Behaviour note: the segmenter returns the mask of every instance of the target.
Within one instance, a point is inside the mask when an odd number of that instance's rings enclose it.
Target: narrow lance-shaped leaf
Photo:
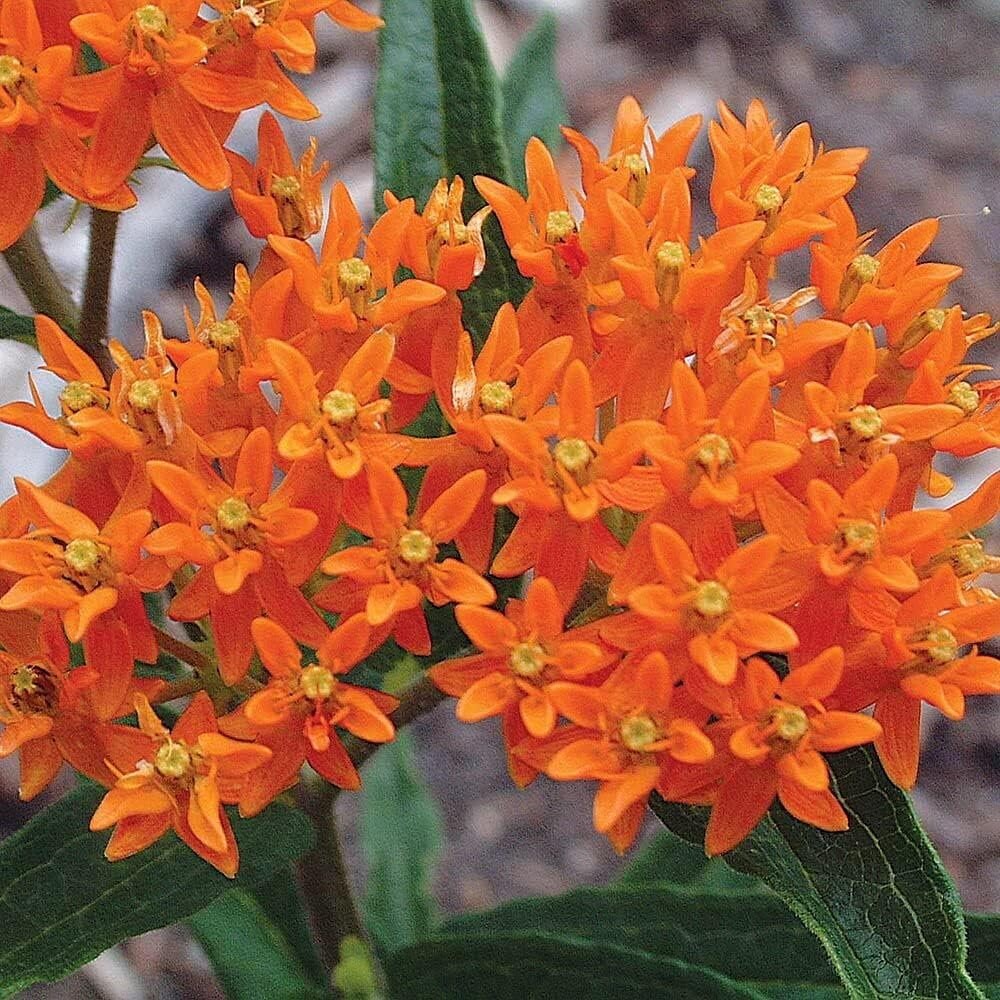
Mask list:
[[[429,886],[432,870],[441,848],[441,822],[436,807],[412,762],[412,740],[407,732],[399,732],[394,742],[380,749],[365,771],[362,798],[361,828],[362,844],[369,866],[367,890],[364,900],[365,923],[380,950],[388,953],[427,936],[437,921],[437,910]]]
[[[505,73],[502,86],[503,100],[503,126],[511,161],[511,170],[515,185],[523,191],[527,190],[523,157],[528,140],[536,135],[554,153],[561,142],[560,126],[568,122],[568,114],[555,63],[556,43],[556,20],[550,12],[545,12],[521,43]]]
[[[820,940],[850,996],[859,1000],[902,998],[909,1000],[969,1000],[983,997],[965,971],[966,943],[960,906],[955,889],[915,817],[907,796],[891,783],[870,749],[857,749],[831,757],[835,791],[847,811],[851,827],[845,832],[827,833],[797,821],[777,805],[744,843],[724,856],[730,866],[765,881]],[[697,844],[703,840],[709,810],[672,804],[654,797],[653,811],[670,830]]]
[[[232,889],[190,918],[189,925],[209,958],[228,1000],[257,1000],[262,997],[272,1000],[318,1000],[330,996],[330,992],[309,976],[279,929],[270,919],[258,901],[246,891]]]
[[[466,217],[484,204],[472,186],[472,177],[481,173],[510,184],[510,161],[502,131],[500,86],[469,0],[384,0],[380,12],[386,23],[379,36],[380,57],[375,106],[376,211],[381,211],[383,193],[387,188],[400,197],[414,197],[421,207],[439,178],[461,176],[466,183]],[[483,339],[501,302],[520,301],[526,286],[506,248],[496,220],[490,218],[483,230],[488,266],[463,298],[465,324],[476,337]]]
[[[396,1000],[440,1000],[453,997],[465,1000],[516,1000],[570,997],[578,1000],[764,1000],[765,994],[705,968],[671,958],[662,958],[601,942],[586,942],[566,935],[509,932],[427,940],[392,956],[386,967],[392,997]]]
[[[0,340],[13,340],[33,347],[37,346],[35,337],[34,320],[30,317],[21,315],[6,307],[0,306]]]
[[[102,855],[108,836],[89,832],[88,823],[104,791],[87,784],[60,800],[0,845],[0,997],[9,996],[36,982],[57,980],[120,941],[188,917],[234,887],[251,886],[262,881],[307,849],[312,839],[312,827],[299,812],[277,803],[252,820],[232,820],[241,850],[241,870],[235,882],[214,870],[171,834],[131,859],[110,863]]]

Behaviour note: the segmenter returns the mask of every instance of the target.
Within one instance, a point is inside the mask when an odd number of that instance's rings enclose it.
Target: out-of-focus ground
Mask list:
[[[1000,312],[1000,1],[992,0],[551,0],[479,3],[492,52],[502,67],[540,9],[552,9],[560,21],[559,65],[573,125],[606,144],[616,104],[626,92],[636,93],[658,131],[692,111],[710,115],[719,97],[742,113],[749,98],[760,95],[784,130],[807,118],[827,146],[866,145],[873,151],[851,200],[863,228],[879,228],[876,244],[925,215],[947,215],[931,256],[966,266],[953,294],[970,311]],[[459,726],[446,704],[415,726],[421,765],[443,810],[447,838],[446,861],[435,880],[440,903],[447,912],[483,907],[519,895],[557,892],[613,877],[621,862],[590,826],[590,787],[539,781],[522,793],[509,784],[495,726]],[[138,348],[140,308],[154,308],[177,334],[193,277],[200,275],[223,301],[236,261],[254,262],[256,250],[223,195],[204,193],[182,178],[159,172],[144,178],[139,208],[124,219],[113,319],[117,335]],[[964,724],[929,719],[917,807],[971,909],[1000,910],[1000,703],[974,698]],[[325,115],[318,123],[290,127],[293,138],[318,134],[321,154],[352,189],[360,206],[371,205],[371,112],[375,40],[330,28],[322,31],[322,63],[306,87]],[[35,1000],[178,998],[201,1000],[221,995],[201,954],[183,931],[157,931],[114,951],[61,984],[26,991]],[[56,204],[44,220],[57,260],[71,279],[79,279],[86,242],[83,225],[60,235],[68,207]],[[17,828],[33,811],[16,801],[16,774],[8,761],[0,771],[0,836]],[[0,435],[1,496],[12,472],[27,468],[26,437]],[[0,396],[16,391],[27,355],[0,354]],[[703,204],[711,160],[703,137],[694,150],[696,196]],[[357,863],[356,799],[340,798],[349,853]],[[977,463],[974,479],[957,485],[963,493],[998,465],[995,458]],[[246,120],[233,141],[243,152],[252,147],[254,124]],[[0,302],[16,307],[20,301],[0,269]],[[789,287],[805,283],[803,274],[788,276]]]

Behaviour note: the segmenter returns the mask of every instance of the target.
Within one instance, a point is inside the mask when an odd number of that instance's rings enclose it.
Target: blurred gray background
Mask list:
[[[720,97],[742,115],[750,97],[760,96],[784,132],[805,118],[826,146],[866,145],[872,154],[850,199],[863,229],[879,229],[875,245],[924,216],[948,215],[930,257],[962,264],[967,270],[952,292],[970,312],[1000,312],[1000,58],[1000,1],[980,0],[498,0],[477,3],[496,64],[502,68],[539,12],[551,9],[559,19],[559,65],[573,125],[605,147],[618,100],[629,91],[638,96],[658,132],[692,111],[711,116]],[[485,907],[518,895],[552,893],[612,877],[621,862],[590,826],[591,786],[540,781],[522,793],[509,784],[495,725],[459,726],[448,703],[415,726],[421,764],[444,813],[448,852],[435,886],[446,911]],[[224,195],[202,192],[182,177],[149,170],[142,177],[139,207],[123,219],[113,312],[113,333],[138,350],[141,308],[154,308],[174,335],[183,331],[182,307],[192,304],[191,281],[200,275],[223,304],[237,260],[254,263],[258,251]],[[971,909],[1000,910],[1000,711],[992,699],[973,699],[966,723],[945,725],[929,715],[917,807]],[[293,150],[314,133],[332,174],[346,181],[363,211],[372,205],[371,106],[375,67],[375,40],[322,24],[320,66],[304,87],[324,112],[322,120],[288,127]],[[182,931],[165,929],[115,949],[63,983],[26,991],[27,998],[128,1000],[221,997],[200,950]],[[67,280],[79,284],[86,247],[84,218],[63,233],[70,206],[57,203],[44,213],[42,229]],[[42,478],[54,459],[18,432],[0,428],[0,496],[6,495],[11,471]],[[22,397],[32,352],[7,344],[0,351],[0,400]],[[18,827],[33,811],[16,801],[16,771],[9,761],[0,768],[0,837]],[[696,199],[704,205],[711,164],[704,134],[694,149]],[[342,795],[339,805],[351,857],[361,868],[356,839],[356,798]],[[250,114],[242,120],[231,144],[244,153],[253,150],[256,122]],[[0,303],[16,308],[24,305],[0,263]],[[998,464],[988,456],[958,488],[957,498]],[[576,185],[572,159],[562,152],[568,183]],[[788,275],[788,288],[805,283],[805,273]]]

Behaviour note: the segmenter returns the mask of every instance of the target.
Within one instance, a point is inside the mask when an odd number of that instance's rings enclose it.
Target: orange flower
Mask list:
[[[296,165],[293,160],[286,141],[276,120],[269,112],[260,118],[258,129],[258,159],[255,167],[239,154],[225,151],[233,174],[231,191],[234,206],[253,236],[264,240],[271,235],[286,236],[304,240],[321,230],[323,218],[322,185],[330,167],[325,162],[314,171],[317,145],[314,137]]]
[[[270,84],[272,89],[267,102],[281,114],[298,119],[316,118],[321,113],[285,75],[278,66],[278,61],[293,72],[308,73],[314,70],[316,47],[313,32],[313,18],[323,10],[337,23],[351,30],[370,31],[383,25],[381,20],[344,0],[257,0],[211,0],[209,5],[222,16],[209,22],[203,34],[210,51],[209,65],[216,71],[244,75]]]
[[[477,722],[492,716],[502,715],[505,741],[509,754],[526,735],[539,738],[549,737],[556,727],[557,709],[549,693],[558,680],[581,679],[608,665],[609,658],[599,645],[563,628],[565,610],[552,583],[544,577],[533,578],[524,601],[509,601],[505,614],[472,605],[459,605],[455,612],[458,622],[481,653],[440,663],[430,669],[429,676],[443,692],[459,698],[455,714],[462,722]],[[510,757],[511,774],[520,785],[534,777],[534,769],[526,771],[516,758]]]
[[[623,663],[599,689],[566,682],[555,682],[551,687],[551,699],[561,713],[579,727],[572,742],[567,735],[544,769],[549,776],[558,780],[597,779],[600,783],[593,809],[595,829],[608,835],[619,853],[632,844],[638,831],[650,793],[657,787],[666,792],[674,763],[703,764],[715,755],[712,744],[697,723],[674,709],[674,679],[664,654],[654,652],[637,661]]]
[[[93,202],[86,192],[81,174],[87,150],[72,121],[57,107],[73,68],[73,50],[68,44],[46,47],[34,0],[5,0],[0,11],[0,197],[4,209],[0,216],[0,250],[7,248],[21,236],[42,203],[47,173],[63,191],[80,200]],[[118,211],[132,207],[136,201],[131,192],[117,183],[96,194],[105,195],[94,203],[101,208]]]
[[[859,148],[815,152],[809,124],[800,123],[779,144],[762,102],[754,99],[748,107],[745,126],[721,101],[718,108],[721,121],[709,123],[709,140],[715,161],[710,197],[720,228],[761,218],[767,224],[759,250],[770,258],[802,246],[812,235],[834,229],[835,223],[825,215],[829,207],[854,187],[856,176],[869,151]]]
[[[878,722],[864,715],[840,711],[827,711],[822,703],[835,691],[843,672],[844,652],[835,645],[813,660],[792,671],[782,681],[764,661],[753,657],[748,663],[738,702],[741,720],[720,724],[730,733],[727,746],[735,762],[718,789],[706,832],[706,851],[710,855],[726,852],[742,841],[760,821],[777,795],[783,806],[799,820],[825,830],[847,830],[847,816],[829,789],[829,770],[821,753],[834,752],[876,740],[883,732]]]
[[[361,320],[366,322],[366,331],[399,321],[414,310],[434,304],[444,298],[445,290],[415,278],[394,284],[393,277],[400,261],[405,235],[414,211],[412,198],[401,202],[381,216],[368,234],[363,259],[354,255],[363,234],[361,218],[345,186],[338,180],[331,194],[326,232],[319,260],[308,244],[296,239],[274,235],[268,237],[271,247],[293,272],[298,296],[312,314],[321,329],[353,333]],[[377,297],[383,288],[386,294]]]
[[[158,651],[142,602],[141,593],[160,590],[169,578],[169,570],[160,559],[141,559],[140,548],[153,523],[149,510],[135,510],[110,520],[101,530],[88,516],[49,497],[44,491],[22,479],[14,479],[21,499],[35,529],[18,537],[0,539],[0,568],[21,577],[0,599],[0,613],[16,610],[59,611],[70,641],[83,643],[89,660],[104,652],[100,638],[97,646],[87,640],[91,623],[102,616],[123,621],[128,627],[128,642],[136,657],[150,663],[156,662]]]
[[[1000,660],[980,654],[974,644],[968,653],[962,648],[991,638],[1000,632],[1000,601],[996,597],[965,606],[952,567],[942,564],[914,595],[902,603],[886,593],[878,604],[871,602],[855,612],[860,624],[874,633],[850,653],[848,674],[837,699],[849,709],[875,703],[875,715],[886,733],[875,744],[889,777],[906,789],[915,785],[919,759],[921,702],[928,702],[952,720],[964,717],[966,695],[1000,693]]]
[[[192,180],[206,188],[218,190],[228,187],[231,175],[221,142],[213,127],[212,112],[237,113],[265,102],[274,85],[248,77],[230,75],[199,65],[208,53],[207,46],[195,32],[199,5],[188,0],[161,0],[156,4],[135,0],[92,0],[87,5],[90,11],[74,18],[70,25],[76,36],[91,46],[110,68],[75,79],[67,88],[64,103],[75,110],[97,113],[94,133],[84,168],[84,184],[91,194],[101,196],[119,187],[137,165],[152,134],[161,147]]]
[[[780,557],[781,539],[768,535],[760,537],[728,556],[709,578],[700,573],[690,549],[677,532],[663,524],[653,524],[649,539],[661,582],[637,587],[628,596],[628,606],[661,631],[669,647],[683,652],[714,684],[729,685],[736,679],[740,658],[758,652],[789,652],[799,644],[795,633],[789,625],[770,613],[790,607],[801,594],[802,584],[794,580],[783,586],[780,575],[775,579],[774,568]]]
[[[375,628],[383,626],[392,629],[394,638],[405,648],[418,654],[430,653],[431,643],[421,607],[424,597],[438,607],[453,601],[486,606],[497,598],[493,586],[467,566],[451,557],[438,561],[440,544],[452,540],[474,511],[483,492],[487,474],[481,470],[472,471],[440,495],[418,518],[407,517],[407,493],[395,473],[383,462],[373,458],[367,466],[370,501],[370,525],[364,531],[373,539],[370,545],[348,547],[327,558],[320,567],[326,575],[342,577],[314,597],[319,606],[347,614],[364,608],[368,623]]]
[[[266,428],[258,428],[249,435],[241,448],[232,486],[213,477],[206,479],[171,463],[156,460],[148,462],[149,479],[184,520],[158,527],[143,543],[148,552],[167,559],[175,569],[189,562],[202,567],[170,605],[169,613],[175,620],[192,621],[210,613],[222,676],[231,685],[246,673],[251,655],[249,624],[263,606],[302,642],[317,643],[326,633],[325,625],[281,567],[286,548],[314,544],[318,518],[314,511],[298,505],[298,482],[290,476],[272,493],[273,466],[271,440]],[[307,574],[319,562],[323,549],[318,546],[305,561]]]
[[[90,822],[91,831],[116,827],[104,853],[111,862],[133,855],[157,841],[170,827],[200,857],[229,877],[234,877],[238,868],[238,849],[223,803],[235,803],[246,775],[272,757],[267,747],[234,740],[220,734],[211,701],[206,693],[198,692],[170,731],[161,723],[143,694],[134,698],[140,729],[147,738],[148,751],[132,761],[133,771],[118,774],[117,780],[101,801]]]
[[[65,760],[90,779],[106,783],[114,780],[106,762],[127,760],[128,754],[145,746],[141,734],[129,727],[110,724],[110,720],[128,713],[133,663],[125,630],[120,624],[104,632],[105,644],[92,664],[69,668],[69,649],[56,620],[46,614],[33,630],[37,650],[14,655],[0,651],[0,723],[4,728],[0,735],[0,759],[19,751],[20,759],[20,796],[24,801],[35,797],[51,783]]]
[[[383,743],[393,739],[395,730],[387,715],[398,705],[397,699],[378,691],[347,684],[338,679],[364,657],[370,649],[370,627],[362,614],[346,619],[323,639],[317,649],[317,663],[302,664],[299,647],[281,626],[265,618],[256,618],[250,626],[254,641],[271,679],[267,686],[250,697],[237,714],[220,720],[223,730],[232,735],[244,734],[247,725],[272,752],[271,758],[250,774],[240,798],[240,815],[254,816],[279,794],[296,783],[304,761],[328,781],[342,788],[358,789],[362,781],[335,731],[337,726],[368,742]]]

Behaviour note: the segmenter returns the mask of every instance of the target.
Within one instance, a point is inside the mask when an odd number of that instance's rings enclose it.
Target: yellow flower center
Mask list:
[[[274,177],[271,183],[271,193],[274,197],[289,200],[296,198],[301,192],[301,184],[298,178],[292,176]]]
[[[644,199],[648,186],[649,167],[644,157],[638,154],[630,154],[623,159],[622,165],[629,175],[629,181],[626,188],[625,197],[634,205],[639,205]]]
[[[937,308],[932,308],[922,312],[912,321],[906,329],[896,349],[901,353],[907,351],[918,344],[928,334],[942,329],[947,316],[947,311]]]
[[[883,430],[883,421],[877,409],[869,405],[861,405],[851,409],[851,414],[847,421],[847,427],[854,436],[862,440],[869,441],[879,436]]]
[[[751,336],[757,338],[770,340],[773,344],[777,329],[777,315],[765,306],[760,304],[750,307],[743,315],[743,319]]]
[[[980,402],[980,395],[973,385],[965,381],[961,381],[951,385],[946,402],[957,407],[967,416],[971,416],[978,409]]]
[[[398,540],[397,549],[400,556],[405,562],[411,565],[422,565],[428,562],[435,556],[436,548],[432,539],[424,532],[418,529],[410,529],[403,533]]]
[[[237,532],[243,530],[250,524],[252,517],[252,510],[245,501],[238,497],[230,497],[223,501],[216,510],[216,519],[219,526],[227,532]]]
[[[934,671],[942,669],[956,658],[960,647],[955,635],[946,626],[929,626],[911,635],[908,644],[918,655],[919,667]]]
[[[151,34],[162,34],[167,30],[168,20],[166,13],[158,6],[153,4],[148,4],[137,9],[134,14],[135,22],[144,33]]]
[[[879,534],[878,528],[870,522],[861,520],[849,520],[842,523],[838,529],[836,543],[838,549],[866,557],[873,553],[877,545]]]
[[[707,472],[713,473],[721,469],[728,468],[734,464],[735,458],[731,444],[725,437],[714,433],[710,433],[702,436],[695,442],[694,461]]]
[[[563,468],[572,473],[580,472],[588,466],[593,458],[593,454],[587,442],[578,438],[566,438],[557,442],[553,450],[553,454],[556,460]]]
[[[365,290],[371,282],[372,274],[370,267],[360,258],[352,257],[340,262],[338,266],[338,281],[343,294],[350,296]]]
[[[629,750],[635,752],[643,752],[660,738],[660,731],[654,720],[647,715],[637,715],[621,720],[619,727],[619,733],[622,744]]]
[[[77,538],[68,542],[64,550],[63,557],[66,564],[75,573],[84,574],[93,572],[99,565],[103,556],[102,547],[94,539],[85,538]]]
[[[157,772],[168,779],[177,780],[190,776],[193,770],[193,759],[190,751],[183,743],[170,740],[161,745],[156,752],[153,763]]]
[[[438,224],[435,230],[435,238],[441,245],[460,245],[469,242],[469,232],[467,226],[460,221],[446,221]]]
[[[38,679],[35,667],[29,664],[21,664],[11,674],[11,685],[15,696],[21,696],[33,694],[38,690]]]
[[[65,410],[71,413],[76,413],[91,406],[98,404],[99,400],[92,386],[88,383],[81,381],[71,381],[65,386],[60,395],[60,401]]]
[[[299,688],[309,700],[324,700],[330,697],[336,685],[336,681],[331,671],[319,665],[311,665],[302,670],[299,680]]]
[[[222,320],[211,324],[205,328],[202,337],[211,347],[222,350],[227,350],[236,347],[240,340],[241,331],[238,323],[232,320]]]
[[[483,411],[489,413],[509,413],[513,405],[514,397],[512,387],[505,382],[499,381],[493,381],[484,384],[480,390],[479,395],[480,404]]]
[[[841,310],[845,309],[854,301],[863,285],[874,281],[878,274],[881,266],[877,258],[867,254],[861,254],[854,257],[846,269],[839,293],[839,306]]]
[[[523,677],[536,677],[542,673],[545,665],[545,653],[543,648],[536,643],[524,642],[512,647],[509,656],[510,669],[517,675]]]
[[[325,395],[321,403],[322,413],[335,425],[346,425],[355,419],[359,411],[358,399],[352,393],[342,390],[334,389]]]
[[[668,302],[672,301],[678,289],[680,277],[686,266],[685,248],[681,243],[673,241],[664,241],[654,254],[654,281],[656,289],[661,301]]]
[[[576,232],[576,224],[572,215],[567,210],[556,210],[548,213],[545,225],[545,239],[548,244],[564,241]]]
[[[792,751],[810,729],[807,714],[798,706],[783,703],[770,709],[761,720],[761,725],[769,734],[767,741],[772,750],[781,753]]]
[[[16,57],[8,55],[2,55],[0,58],[0,87],[11,90],[17,86],[23,78],[24,74],[23,64]]]
[[[58,706],[58,691],[55,679],[48,669],[40,665],[27,663],[17,666],[10,675],[10,683],[13,705],[18,710],[27,714],[52,714]]]
[[[137,379],[128,389],[127,397],[130,404],[138,410],[146,412],[153,412],[156,408],[161,396],[161,390],[159,384],[154,379]]]
[[[783,198],[778,188],[769,184],[763,184],[758,188],[754,198],[754,204],[760,213],[768,215],[775,213],[783,206]]]
[[[993,560],[985,552],[982,542],[977,539],[969,539],[956,542],[932,560],[932,564],[939,565],[944,562],[951,566],[959,578],[973,577],[977,576],[988,568]]]
[[[729,590],[718,581],[710,580],[702,583],[696,588],[692,606],[699,615],[707,619],[718,619],[728,614],[731,608],[731,596]]]
[[[246,18],[254,28],[258,28],[262,26],[266,23],[266,12],[258,9],[266,4],[253,4],[241,2],[235,13]]]

